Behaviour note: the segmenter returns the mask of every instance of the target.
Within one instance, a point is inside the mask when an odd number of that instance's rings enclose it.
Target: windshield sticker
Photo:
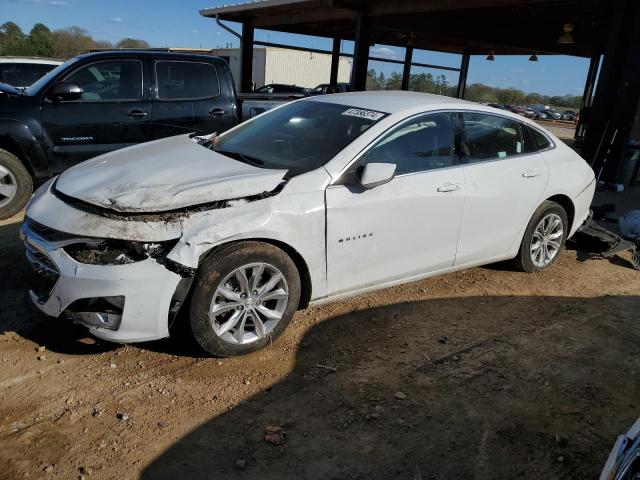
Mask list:
[[[383,113],[369,110],[353,108],[350,108],[342,113],[342,115],[350,116],[368,119],[376,121],[383,117],[385,114]]]

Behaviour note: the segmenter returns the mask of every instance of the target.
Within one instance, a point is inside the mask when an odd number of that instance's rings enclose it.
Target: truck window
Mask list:
[[[6,83],[13,86],[29,86],[37,80],[53,69],[57,65],[51,64],[27,63],[19,63],[10,63],[0,64],[0,82]]]
[[[158,98],[164,100],[189,100],[214,97],[220,94],[220,88],[217,74],[215,66],[209,63],[201,62],[177,61],[158,61],[156,64],[156,79],[158,91]]]
[[[106,101],[139,100],[142,96],[142,66],[139,60],[110,60],[92,63],[82,67],[68,75],[64,80],[78,84],[83,90],[81,101]]]

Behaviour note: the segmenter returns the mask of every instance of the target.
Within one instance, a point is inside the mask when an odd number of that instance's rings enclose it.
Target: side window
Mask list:
[[[177,61],[158,61],[156,64],[156,78],[158,89],[158,98],[165,100],[184,100],[206,98],[217,96],[220,92],[218,78],[215,66],[209,63],[199,62]]]
[[[15,86],[28,86],[30,85],[43,76],[55,67],[55,65],[43,64],[15,63],[7,63],[5,64],[0,64],[0,81]]]
[[[453,140],[453,132],[451,118],[448,113],[442,113],[422,116],[406,123],[393,130],[365,154],[364,163],[396,163],[396,175],[424,171],[452,166]]]
[[[462,162],[471,163],[520,155],[526,152],[525,140],[530,141],[525,131],[526,126],[517,121],[498,116],[480,113],[463,113],[462,148]]]
[[[64,80],[78,84],[83,90],[82,100],[96,101],[131,100],[138,100],[142,98],[142,66],[139,60],[115,60],[93,63],[81,68],[66,76]]]
[[[547,137],[536,129],[526,126],[532,140],[530,143],[530,149],[529,151],[533,152],[543,150],[549,148],[551,144]]]

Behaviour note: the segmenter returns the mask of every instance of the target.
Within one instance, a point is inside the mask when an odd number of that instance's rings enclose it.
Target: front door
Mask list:
[[[549,173],[544,157],[544,153],[536,152],[527,126],[521,122],[501,116],[482,113],[463,113],[462,129],[463,161],[466,181],[464,214],[460,234],[456,264],[460,265],[500,257],[510,252],[516,245],[533,212],[540,203],[547,184]]]
[[[113,150],[149,140],[150,111],[143,98],[143,63],[135,59],[97,61],[80,67],[61,80],[77,83],[84,90],[81,99],[70,101],[52,101],[48,99],[43,100],[43,127],[44,143],[48,149],[48,157],[55,174],[78,162]]]
[[[350,180],[328,187],[326,193],[328,286],[331,294],[406,278],[451,267],[454,261],[463,206],[464,184],[463,170],[454,165],[452,121],[449,114],[442,113],[421,116],[407,121],[394,129],[364,154],[347,176],[352,175],[366,163],[395,163],[397,176],[388,183],[366,190],[356,185]]]

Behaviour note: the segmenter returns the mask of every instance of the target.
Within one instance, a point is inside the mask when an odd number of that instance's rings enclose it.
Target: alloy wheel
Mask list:
[[[531,259],[534,265],[539,268],[544,268],[552,262],[558,253],[562,245],[563,233],[563,223],[561,217],[554,213],[549,213],[540,220],[533,233],[530,246],[530,251]]]
[[[281,271],[272,265],[265,263],[252,263],[237,268],[224,278],[217,288],[212,299],[209,312],[209,317],[212,328],[221,340],[233,344],[248,344],[270,335],[284,314],[289,300],[289,289],[285,278]]]
[[[17,191],[17,182],[15,177],[11,171],[4,166],[0,165],[0,208],[10,203],[16,195]]]

